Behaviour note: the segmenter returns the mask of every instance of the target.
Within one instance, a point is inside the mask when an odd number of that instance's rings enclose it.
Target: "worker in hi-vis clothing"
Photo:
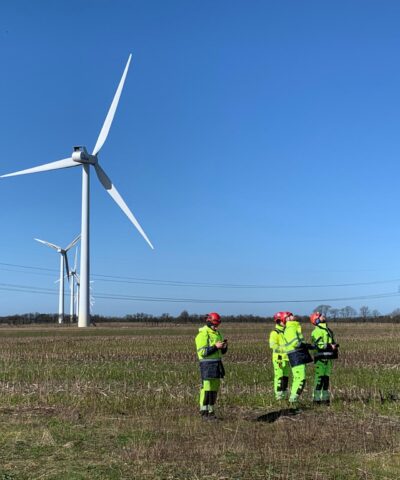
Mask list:
[[[314,347],[314,364],[315,368],[314,381],[313,402],[317,404],[321,404],[330,405],[330,390],[329,392],[330,377],[333,366],[333,360],[338,358],[338,345],[335,341],[334,335],[332,331],[327,325],[325,316],[319,312],[314,312],[310,317],[310,321],[315,327],[312,332],[311,336]]]
[[[202,385],[200,393],[200,413],[203,419],[210,420],[216,419],[214,408],[220,384],[220,379],[224,377],[225,372],[222,362],[222,356],[227,352],[228,346],[227,339],[224,340],[222,335],[218,328],[221,322],[221,318],[218,313],[212,312],[207,315],[206,319],[206,325],[200,328],[195,340],[197,353],[200,364],[200,370]]]
[[[300,395],[304,389],[306,378],[306,364],[313,361],[311,356],[308,350],[312,348],[312,345],[305,343],[300,324],[291,312],[284,312],[286,315],[286,325],[283,335],[285,342],[284,348],[288,356],[293,378],[289,400],[290,404],[296,404]]]
[[[283,335],[285,328],[287,314],[291,312],[279,312],[274,315],[275,329],[270,332],[269,339],[269,345],[272,350],[272,360],[274,372],[274,392],[276,400],[282,400],[287,398],[289,377],[290,368],[288,356],[285,352],[285,340]]]

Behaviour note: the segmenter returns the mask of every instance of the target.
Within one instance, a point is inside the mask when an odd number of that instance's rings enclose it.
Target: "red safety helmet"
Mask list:
[[[221,318],[219,314],[215,312],[212,312],[208,314],[206,318],[206,322],[208,322],[212,324],[214,326],[219,326],[221,322]]]
[[[317,325],[322,321],[324,321],[324,316],[322,313],[318,312],[315,312],[310,315],[310,320],[313,325]]]
[[[288,317],[292,316],[294,315],[290,312],[286,312],[277,312],[273,317],[275,322],[278,323],[286,324],[286,321]]]

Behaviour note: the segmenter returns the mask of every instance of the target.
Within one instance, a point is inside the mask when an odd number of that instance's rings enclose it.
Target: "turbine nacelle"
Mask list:
[[[89,154],[87,151],[86,147],[82,146],[73,146],[72,160],[79,163],[83,163],[95,165],[97,162],[97,156]]]

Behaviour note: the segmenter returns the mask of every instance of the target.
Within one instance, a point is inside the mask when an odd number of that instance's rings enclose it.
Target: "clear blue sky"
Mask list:
[[[110,134],[99,160],[155,245],[152,251],[92,175],[91,261],[93,274],[190,282],[266,285],[308,285],[382,281],[400,278],[399,162],[400,158],[400,3],[395,1],[173,1],[33,1],[3,0],[0,6],[0,56],[2,63],[0,82],[1,175],[67,157],[77,143],[93,148],[129,53],[134,57]],[[33,311],[56,312],[58,254],[33,241],[33,236],[66,246],[80,231],[80,168],[2,179],[0,187],[2,233],[0,237],[0,315]],[[397,292],[400,281],[367,286],[294,289],[242,289],[105,282],[94,276],[95,313],[122,315],[139,311],[150,313],[206,312],[270,314],[282,308],[305,314],[324,299]],[[101,294],[218,300],[317,300],[298,304],[171,303],[99,298]],[[322,302],[337,307],[366,305],[387,313],[400,305],[399,296],[384,298]],[[10,284],[54,290],[52,295],[6,291]],[[15,265],[46,268],[55,272],[20,268]]]

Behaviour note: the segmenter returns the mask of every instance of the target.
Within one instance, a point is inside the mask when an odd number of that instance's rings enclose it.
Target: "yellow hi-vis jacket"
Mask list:
[[[280,325],[276,325],[275,329],[270,332],[269,339],[269,345],[273,352],[272,357],[273,362],[278,361],[288,361],[288,357],[285,350],[285,344],[286,342],[283,335],[284,331],[284,327]]]
[[[285,341],[285,350],[288,354],[289,362],[292,368],[300,365],[304,365],[308,363],[312,362],[312,358],[305,344],[303,335],[301,329],[301,324],[297,321],[288,321],[286,324],[284,334],[283,334]]]
[[[285,329],[283,335],[285,343],[284,351],[288,353],[295,350],[300,347],[300,345],[305,342],[301,329],[301,324],[297,321],[287,321]]]
[[[199,332],[195,339],[197,354],[200,361],[205,359],[212,360],[221,359],[224,352],[214,346],[219,341],[223,342],[223,337],[220,331],[212,329],[206,325],[206,326],[199,328]]]

